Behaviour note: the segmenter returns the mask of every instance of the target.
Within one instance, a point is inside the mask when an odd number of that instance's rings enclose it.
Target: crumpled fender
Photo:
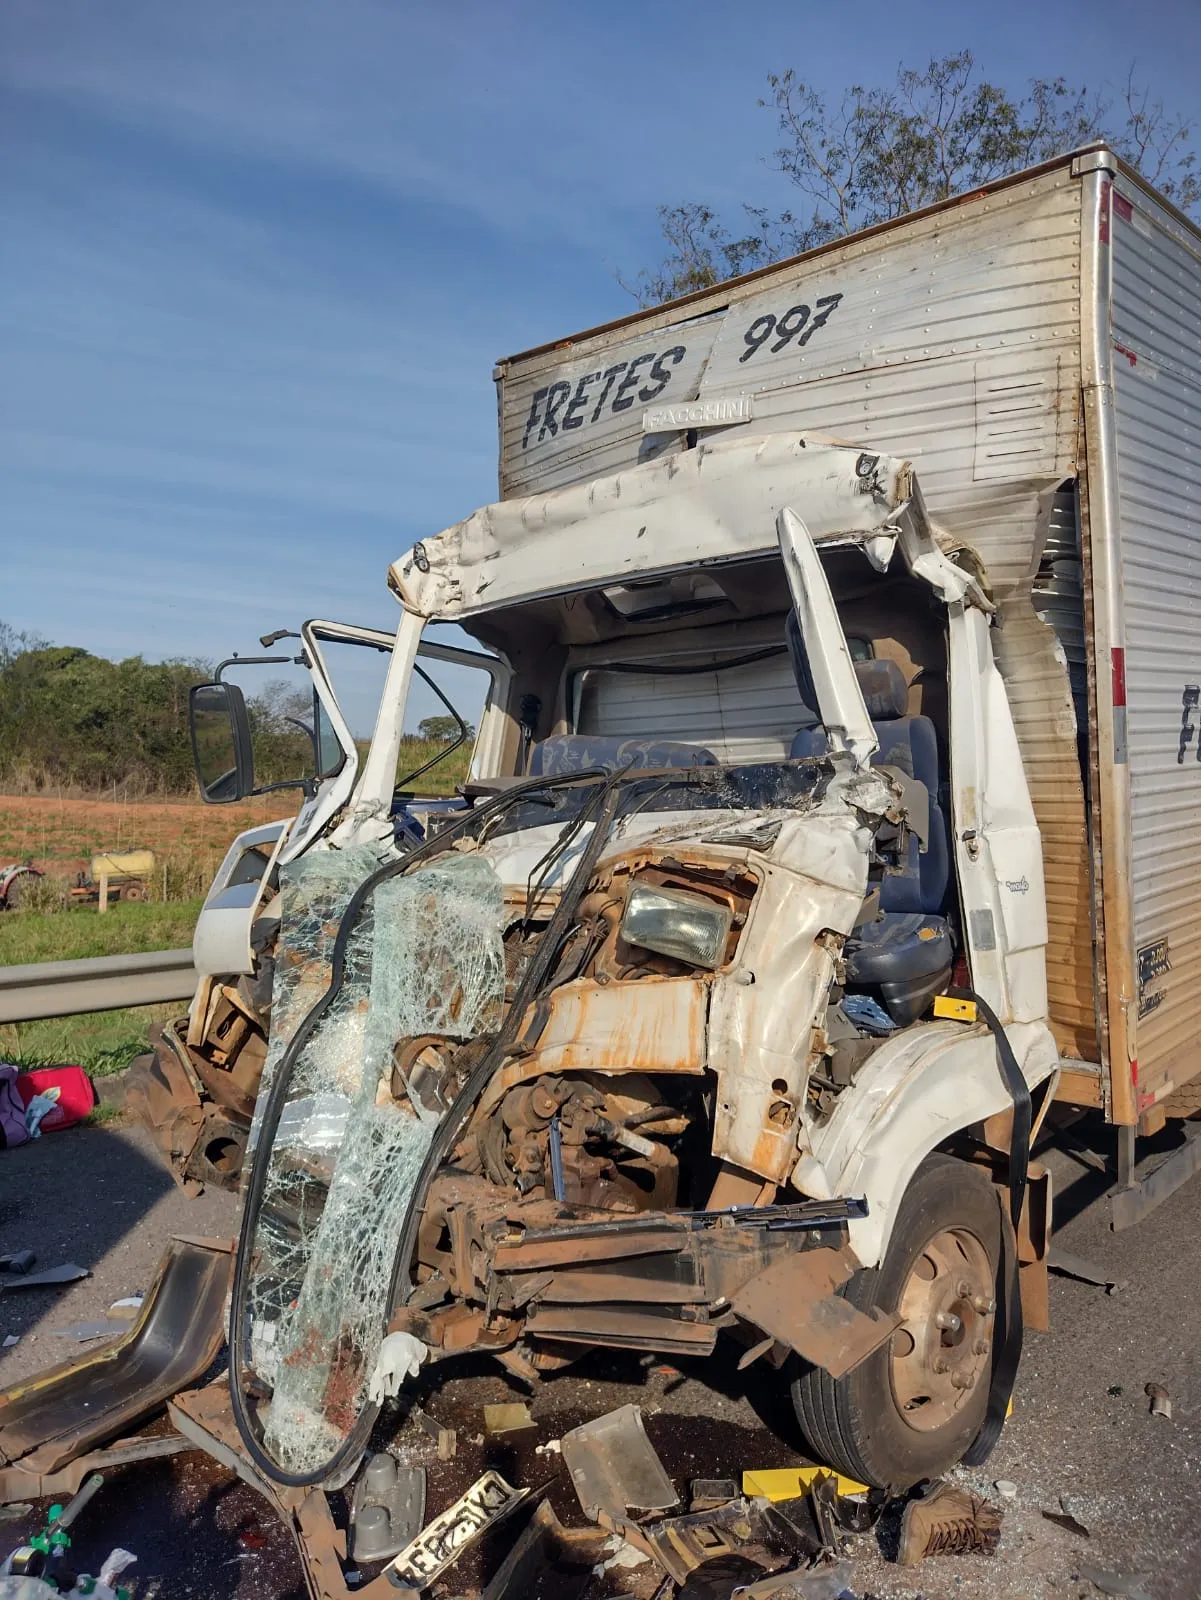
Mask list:
[[[844,1092],[827,1124],[812,1135],[812,1154],[803,1156],[793,1174],[793,1185],[816,1198],[851,1195],[867,1198],[868,1215],[849,1223],[850,1244],[864,1266],[876,1266],[886,1253],[898,1207],[915,1170],[929,1153],[955,1133],[1009,1108],[1010,1098],[1000,1071],[993,1039],[984,1024],[967,1026],[956,1022],[935,1022],[905,1030],[874,1052],[849,1089]],[[1059,1058],[1050,1031],[1043,1023],[1009,1024],[1006,1031],[1024,1075],[1032,1088],[1054,1072]]]

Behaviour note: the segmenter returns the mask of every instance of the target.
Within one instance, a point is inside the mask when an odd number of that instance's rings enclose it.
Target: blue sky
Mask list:
[[[850,80],[889,81],[896,67],[970,43],[987,74],[1019,90],[1032,75],[1119,80],[1130,64],[1186,115],[1201,112],[1201,7],[1195,0],[1012,2],[1001,8],[938,3],[667,5],[611,0],[603,6],[335,0],[0,0],[0,616],[15,626],[112,656],[215,656],[252,646],[259,632],[317,614],[393,627],[385,568],[409,544],[495,497],[494,359],[632,309],[614,275],[657,260],[656,203],[700,198],[730,212],[743,200],[784,207],[791,191],[763,160],[774,144],[771,115],[755,105],[768,72],[790,66],[834,93]]]

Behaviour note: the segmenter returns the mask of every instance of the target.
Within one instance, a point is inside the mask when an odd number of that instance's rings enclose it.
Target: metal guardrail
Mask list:
[[[11,1023],[190,999],[198,981],[191,948],[175,950],[0,967],[0,1023]]]

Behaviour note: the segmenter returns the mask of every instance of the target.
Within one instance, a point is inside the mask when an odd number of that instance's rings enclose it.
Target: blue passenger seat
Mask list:
[[[900,668],[891,660],[857,662],[855,670],[879,746],[871,764],[894,766],[923,784],[929,795],[928,845],[922,851],[916,833],[909,832],[904,859],[881,879],[878,919],[857,929],[846,945],[848,986],[876,988],[894,1021],[903,1027],[916,1020],[948,982],[955,952],[944,912],[950,880],[949,830],[941,802],[942,780],[935,728],[927,716],[908,716],[908,688]],[[785,635],[805,713],[790,750],[792,758],[809,758],[828,754],[827,734],[818,722],[811,673],[794,612],[789,615]]]
[[[701,745],[656,739],[609,737],[595,735],[566,734],[551,736],[534,745],[530,753],[529,776],[557,776],[594,768],[615,771],[623,769],[648,770],[718,765],[717,759],[711,751]]]

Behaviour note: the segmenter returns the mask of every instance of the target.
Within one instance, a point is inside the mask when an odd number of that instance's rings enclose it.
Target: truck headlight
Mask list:
[[[696,966],[714,970],[722,963],[733,918],[730,908],[702,895],[684,890],[634,883],[630,889],[619,933],[625,943],[650,950]]]

